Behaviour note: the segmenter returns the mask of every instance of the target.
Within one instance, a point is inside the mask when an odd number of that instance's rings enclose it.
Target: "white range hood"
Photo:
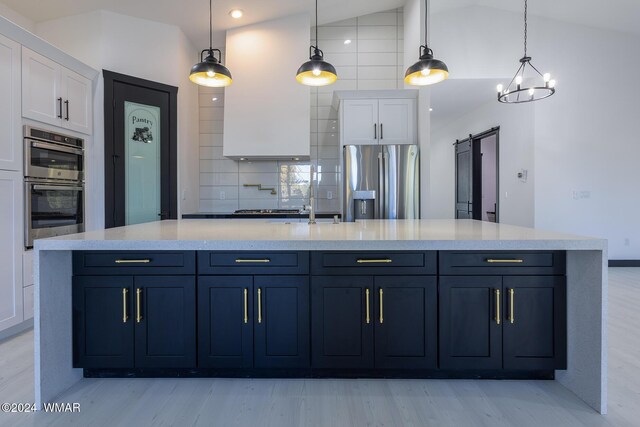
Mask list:
[[[290,160],[307,160],[310,155],[310,88],[297,83],[295,78],[297,69],[307,59],[310,41],[310,18],[306,13],[247,26],[227,31],[225,64],[233,75],[233,84],[225,89],[223,156],[234,159],[259,160],[285,159]]]

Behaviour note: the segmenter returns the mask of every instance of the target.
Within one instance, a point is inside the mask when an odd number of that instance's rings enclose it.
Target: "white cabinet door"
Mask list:
[[[417,144],[416,99],[379,99],[379,140],[381,144]]]
[[[61,66],[53,61],[28,49],[23,47],[22,50],[22,113],[23,117],[50,124],[57,126],[61,126],[61,120],[62,114],[61,107],[63,101],[60,88],[61,80]]]
[[[22,261],[23,247],[22,210],[22,176],[21,172],[0,171],[0,200],[2,200],[2,209],[0,209],[0,260],[0,331],[22,322],[23,318]]]
[[[21,48],[20,44],[0,35],[0,170],[12,170],[17,171],[22,170],[21,161],[22,157],[21,112]]]
[[[87,134],[91,134],[92,112],[92,94],[91,81],[80,75],[72,71],[65,68],[61,68],[62,78],[62,90],[61,95],[63,99],[62,126],[68,129]]]
[[[358,100],[344,100],[341,109],[341,127],[342,145],[357,145],[378,144],[379,133],[378,124],[378,99],[360,99]]]

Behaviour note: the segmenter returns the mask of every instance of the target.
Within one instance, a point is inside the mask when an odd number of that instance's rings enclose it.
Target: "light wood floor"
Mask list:
[[[640,426],[640,293],[640,268],[610,268],[609,333],[609,415],[603,416],[597,414],[570,392],[554,381],[393,380],[215,379],[84,379],[60,398],[58,402],[81,402],[81,414],[0,414],[0,426],[158,426],[242,426],[252,427],[325,426],[329,427],[376,426]],[[0,344],[0,402],[33,402],[33,332],[28,332]]]

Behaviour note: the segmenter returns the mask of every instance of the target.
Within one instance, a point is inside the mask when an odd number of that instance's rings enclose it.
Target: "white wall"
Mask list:
[[[609,256],[613,259],[640,259],[640,232],[636,218],[640,205],[633,174],[640,158],[640,145],[636,140],[636,123],[640,113],[640,87],[636,84],[640,58],[628,53],[636,51],[640,39],[635,36],[529,16],[529,53],[540,70],[551,72],[558,82],[557,93],[552,98],[531,104],[532,111],[527,119],[518,115],[518,106],[502,106],[494,100],[438,132],[433,138],[454,140],[499,124],[503,127],[500,135],[501,205],[501,221],[514,224],[533,225],[540,228],[608,238],[610,247]],[[448,64],[453,79],[503,78],[514,74],[522,53],[522,14],[481,7],[469,7],[440,13],[432,17],[431,43],[438,56]],[[432,200],[438,209],[436,216],[450,215],[453,195],[453,153],[443,142],[433,142],[431,167],[441,178]],[[513,174],[520,168],[529,169],[529,182],[521,184]],[[589,198],[574,200],[574,191],[588,194]],[[606,61],[596,60],[602,54]]]
[[[178,182],[179,212],[190,212],[198,210],[198,114],[197,87],[188,80],[189,70],[198,59],[196,49],[178,27],[103,11],[97,11],[36,24],[36,34],[73,56],[99,70],[104,69],[178,87],[178,163],[179,175]],[[89,229],[101,228],[104,223],[104,105],[103,81],[101,76],[96,87],[94,115],[95,138],[91,147],[87,147],[89,158],[87,184]]]

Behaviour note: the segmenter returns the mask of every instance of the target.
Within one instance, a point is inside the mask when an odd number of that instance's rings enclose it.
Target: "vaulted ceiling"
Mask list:
[[[208,44],[208,0],[0,0],[21,14],[36,22],[99,10],[106,10],[179,26],[197,46]],[[529,10],[530,14],[596,27],[632,33],[640,36],[640,0],[529,0]],[[213,0],[214,14],[214,28],[218,31],[293,14],[306,12],[313,14],[315,0]],[[406,0],[319,0],[319,19],[321,23],[332,22],[403,6]],[[483,6],[518,12],[522,12],[523,2],[516,0],[431,0],[432,13],[470,6]],[[234,20],[227,13],[234,8],[241,8],[245,14],[242,19]]]

